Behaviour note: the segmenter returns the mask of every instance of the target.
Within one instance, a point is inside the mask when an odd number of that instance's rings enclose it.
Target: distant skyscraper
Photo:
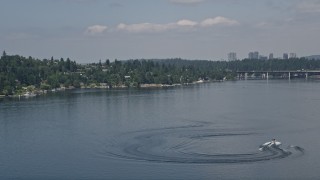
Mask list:
[[[288,59],[288,53],[284,53],[283,55],[283,59]]]
[[[248,57],[248,59],[253,59],[254,55],[253,56],[253,52],[249,52]]]
[[[290,60],[291,59],[297,58],[296,53],[290,53],[289,56]]]
[[[235,52],[232,52],[228,53],[228,59],[229,61],[233,61],[237,60],[237,56]]]
[[[259,55],[259,60],[267,60],[269,58],[267,56]]]
[[[272,59],[274,59],[274,57],[273,53],[270,53],[269,56],[270,61]]]
[[[259,59],[259,52],[257,51],[253,52],[249,52],[248,57],[250,59]]]
[[[259,53],[260,52],[256,51],[253,53],[254,59],[259,59]]]

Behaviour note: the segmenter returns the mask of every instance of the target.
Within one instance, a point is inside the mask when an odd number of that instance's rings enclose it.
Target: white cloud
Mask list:
[[[190,20],[184,19],[182,20],[180,20],[174,23],[161,24],[149,23],[130,24],[126,24],[122,23],[117,26],[117,29],[123,31],[125,31],[133,33],[137,33],[146,32],[150,33],[155,32],[161,32],[171,30],[173,29],[184,28],[182,27],[186,28],[195,26],[199,23]]]
[[[86,3],[96,3],[100,0],[51,0],[52,2],[67,3],[81,3],[79,4]]]
[[[229,19],[224,17],[218,16],[219,17],[205,19],[205,20],[198,22],[186,19],[182,19],[177,21],[177,22],[162,24],[152,23],[144,23],[128,24],[122,23],[118,24],[115,28],[110,28],[110,32],[119,31],[127,32],[132,33],[157,33],[172,30],[193,30],[201,28],[206,28],[219,25],[225,25],[230,26],[240,24],[235,20]],[[107,26],[103,25],[92,25],[94,26],[90,26],[86,29],[85,34],[94,36],[95,35],[100,35],[104,33],[105,31],[109,29]]]
[[[204,20],[200,23],[202,25],[200,26],[207,27],[217,25],[228,25],[226,26],[238,25],[239,23],[238,21],[227,18],[220,16],[213,18],[208,18]]]
[[[157,24],[149,23],[131,24],[126,24],[122,23],[118,25],[117,28],[119,30],[135,33],[146,32],[161,32],[169,29],[171,25],[169,24]]]
[[[196,4],[204,2],[206,0],[170,0],[171,3],[180,4]]]
[[[92,25],[94,26],[89,26],[86,31],[85,33],[89,35],[97,35],[101,34],[107,30],[108,28],[107,26],[99,25]]]
[[[230,26],[237,25],[241,24],[238,21],[219,16],[218,17],[206,19],[200,22],[192,21],[187,19],[183,19],[173,23],[162,24],[148,23],[130,24],[126,24],[122,23],[118,25],[116,29],[122,31],[124,31],[132,33],[136,33],[149,32],[147,33],[156,32],[162,32],[175,29],[180,30],[184,29],[201,28],[211,27],[221,25]]]
[[[196,26],[198,23],[197,22],[185,19],[181,20],[179,20],[176,24],[180,26]]]

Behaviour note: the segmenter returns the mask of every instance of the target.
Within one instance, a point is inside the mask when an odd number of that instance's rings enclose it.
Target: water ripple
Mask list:
[[[303,154],[303,148],[296,146],[289,146],[288,148],[284,149],[277,147],[269,147],[265,148],[261,151],[255,148],[252,152],[240,153],[225,153],[215,152],[218,150],[213,147],[210,151],[202,152],[199,146],[204,145],[209,142],[218,145],[216,141],[220,138],[247,136],[251,135],[254,133],[242,132],[235,132],[213,129],[207,129],[204,124],[199,123],[197,124],[188,126],[146,130],[126,133],[116,137],[113,142],[109,143],[105,150],[101,154],[108,157],[114,157],[129,160],[154,162],[169,163],[207,164],[222,163],[243,163],[258,162],[279,159],[286,158],[294,154]]]

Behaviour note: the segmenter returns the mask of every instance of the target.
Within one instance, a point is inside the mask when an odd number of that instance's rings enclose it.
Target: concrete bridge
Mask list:
[[[307,79],[310,77],[315,77],[320,78],[320,70],[279,70],[275,71],[237,71],[238,79],[246,79],[244,80],[251,79],[269,79],[270,77],[273,78],[285,78],[289,79],[294,78],[303,78]]]

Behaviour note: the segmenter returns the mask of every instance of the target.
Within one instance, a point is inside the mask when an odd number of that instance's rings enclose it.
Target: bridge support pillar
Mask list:
[[[267,81],[269,78],[269,73],[267,72],[266,77]]]
[[[248,73],[245,73],[245,79],[246,81],[248,77]]]
[[[308,78],[308,73],[306,71],[305,75],[306,81]]]
[[[291,78],[291,73],[289,71],[288,75],[289,81]]]

